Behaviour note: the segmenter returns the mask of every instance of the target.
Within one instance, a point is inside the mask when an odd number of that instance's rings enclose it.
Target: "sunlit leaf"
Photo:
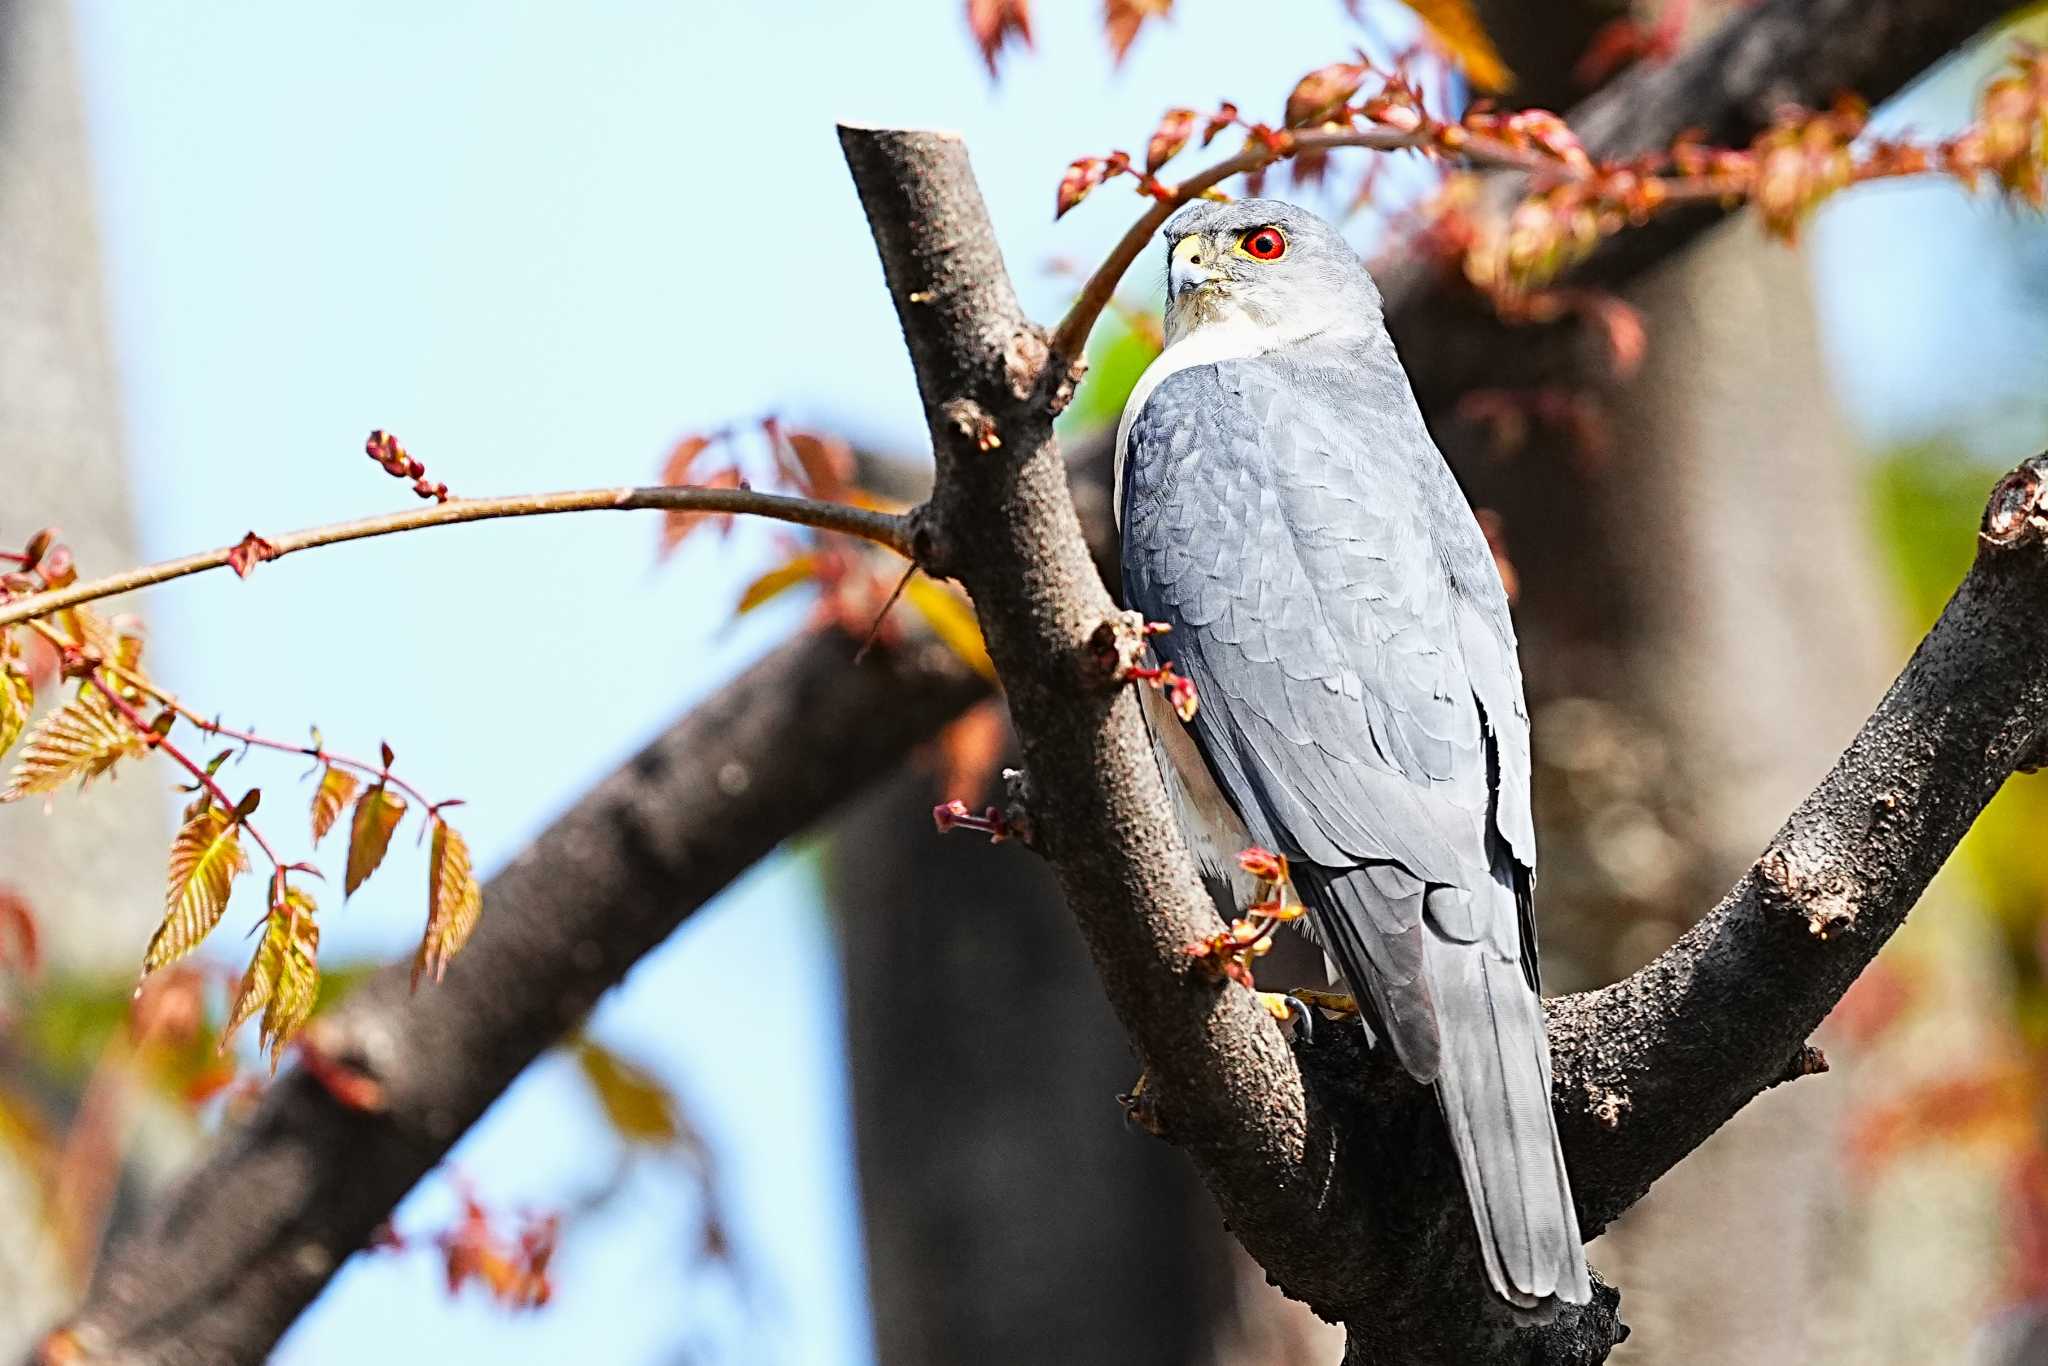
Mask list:
[[[249,869],[248,860],[240,845],[240,823],[234,814],[209,801],[189,817],[176,836],[171,852],[165,917],[145,953],[145,971],[153,971],[191,952],[218,923],[227,905],[233,879]]]
[[[263,1010],[258,1047],[268,1052],[273,1072],[282,1051],[310,1015],[318,993],[317,953],[319,937],[314,899],[297,886],[288,886],[266,919],[261,940],[242,979],[218,1046],[223,1052],[240,1025]]]
[[[294,888],[287,892],[286,939],[276,980],[268,998],[260,1028],[259,1046],[267,1049],[273,1073],[276,1069],[282,1052],[310,1017],[318,996],[319,974],[317,959],[319,932],[311,899]]]
[[[737,615],[750,612],[786,591],[811,579],[817,569],[817,558],[813,554],[803,553],[768,571],[751,582],[742,593],[736,611]]]
[[[676,1142],[681,1133],[676,1099],[656,1077],[595,1042],[583,1038],[574,1046],[578,1064],[597,1096],[612,1127],[628,1142],[664,1146]]]
[[[360,781],[354,774],[330,764],[324,769],[321,780],[313,798],[311,812],[313,842],[317,845],[332,828],[360,788]]]
[[[0,756],[4,756],[26,728],[34,701],[34,689],[30,675],[10,660],[0,665]]]
[[[1186,108],[1176,108],[1168,110],[1148,141],[1146,157],[1147,174],[1154,174],[1169,160],[1183,150],[1191,138],[1201,118],[1196,111]]]
[[[429,865],[429,917],[412,972],[415,988],[423,975],[440,982],[448,963],[465,945],[481,915],[483,893],[475,878],[467,845],[458,832],[437,817],[433,820]]]
[[[1283,121],[1290,127],[1310,127],[1333,118],[1359,90],[1369,69],[1361,63],[1333,63],[1311,72],[1300,80],[1286,99]]]
[[[383,861],[393,834],[407,810],[407,803],[380,782],[364,792],[354,808],[344,882],[344,895],[349,897],[361,886]]]
[[[965,599],[944,585],[918,574],[910,579],[904,591],[904,599],[928,624],[938,638],[978,672],[992,680],[996,677],[976,616]]]
[[[82,649],[104,661],[117,662],[121,653],[120,638],[109,621],[89,606],[81,605],[57,613],[54,619],[59,629]]]
[[[85,783],[109,770],[120,758],[140,756],[145,750],[145,741],[96,689],[85,683],[72,701],[45,717],[29,730],[7,789],[0,793],[0,802],[14,801],[31,794],[52,792],[75,776]]]
[[[1470,0],[1403,0],[1404,4],[1418,15],[1434,40],[1480,91],[1497,94],[1513,85],[1514,77],[1486,32]]]

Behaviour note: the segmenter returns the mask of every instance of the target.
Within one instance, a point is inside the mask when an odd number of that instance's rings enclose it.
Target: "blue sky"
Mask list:
[[[1258,109],[1358,40],[1334,0],[1250,24],[1244,7],[1190,1],[1112,74],[1094,28],[1095,4],[1040,0],[1040,47],[991,88],[952,0],[883,5],[360,1],[343,6],[79,0],[79,21],[132,475],[150,556],[404,505],[411,496],[359,454],[367,430],[388,427],[460,495],[650,480],[677,435],[772,410],[910,452],[923,447],[915,391],[833,132],[834,119],[949,126],[965,132],[1026,305],[1051,317],[1068,289],[1042,267],[1053,256],[1092,260],[1140,207],[1119,189],[1052,223],[1053,188],[1072,155],[1140,144],[1164,106],[1229,98]],[[747,529],[725,548],[701,539],[657,573],[652,522],[606,515],[444,531],[291,559],[240,582],[188,579],[149,600],[159,672],[198,704],[286,735],[316,721],[334,743],[368,751],[388,738],[414,782],[471,801],[461,820],[486,867],[494,866],[634,747],[792,626],[798,603],[728,624],[738,586],[769,561],[768,535]],[[765,865],[644,964],[599,1010],[597,1035],[674,1082],[713,1141],[758,1294],[748,1312],[719,1280],[688,1273],[689,1188],[652,1164],[564,1249],[557,1305],[530,1319],[444,1296],[425,1258],[356,1259],[286,1342],[280,1361],[555,1361],[576,1350],[624,1363],[677,1360],[830,1363],[867,1361],[829,938],[801,858]],[[1998,223],[1895,190],[1883,211],[1848,205],[1818,231],[1828,327],[1858,420],[1879,436],[1934,423],[1986,382],[2023,395],[2035,374],[1993,303],[1959,291],[1954,263]],[[496,1204],[547,1206],[606,1179],[615,1153],[570,1067],[550,1062],[526,1077],[455,1154],[460,1167]],[[410,848],[326,927],[330,955],[394,956],[418,934],[418,857]],[[429,1227],[450,1208],[446,1184],[429,1181],[399,1222]]]

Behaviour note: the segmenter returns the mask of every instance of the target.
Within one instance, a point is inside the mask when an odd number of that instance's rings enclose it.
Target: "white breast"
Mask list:
[[[1181,370],[1225,360],[1248,358],[1263,354],[1290,340],[1273,328],[1256,325],[1240,316],[1199,327],[1173,340],[1144,371],[1132,391],[1121,416],[1113,450],[1113,513],[1121,527],[1124,464],[1131,427],[1147,401],[1166,379]]]

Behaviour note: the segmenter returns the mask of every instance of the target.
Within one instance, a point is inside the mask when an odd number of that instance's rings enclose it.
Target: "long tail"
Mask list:
[[[1536,1309],[1548,1298],[1577,1305],[1591,1299],[1584,1251],[1551,1106],[1551,1070],[1540,1002],[1520,964],[1504,957],[1484,939],[1468,943],[1442,932],[1432,913],[1423,925],[1425,970],[1433,992],[1440,1037],[1437,1091],[1473,1210],[1487,1272],[1495,1290],[1519,1308]],[[1514,896],[1498,884],[1477,895]],[[1459,894],[1449,889],[1432,889],[1431,896]]]

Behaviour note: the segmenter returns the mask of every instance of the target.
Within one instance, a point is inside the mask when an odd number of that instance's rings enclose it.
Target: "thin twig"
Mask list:
[[[105,698],[137,732],[150,748],[160,751],[179,764],[202,786],[223,811],[234,812],[238,807],[210,772],[174,743],[155,732],[147,718],[105,681],[100,668],[96,665],[85,677],[87,682]],[[283,869],[284,865],[269,842],[249,820],[240,821],[275,869]]]
[[[910,558],[908,521],[900,515],[824,501],[742,489],[656,486],[607,488],[452,501],[265,538],[268,560],[306,549],[438,526],[503,518],[605,510],[662,510],[753,515],[858,537]],[[86,603],[230,565],[239,546],[228,546],[0,603],[0,628]]]
[[[1294,131],[1285,134],[1283,151],[1253,141],[1228,159],[1177,183],[1146,210],[1093,272],[1052,336],[1051,348],[1056,357],[1078,358],[1096,321],[1112,297],[1123,276],[1172,213],[1234,175],[1256,171],[1294,155],[1348,147],[1382,151],[1421,150],[1435,146],[1439,127],[1431,123],[1409,132],[1383,128],[1369,131]],[[1456,155],[1473,163],[1536,172],[1558,168],[1557,161],[1487,136],[1467,133]]]

